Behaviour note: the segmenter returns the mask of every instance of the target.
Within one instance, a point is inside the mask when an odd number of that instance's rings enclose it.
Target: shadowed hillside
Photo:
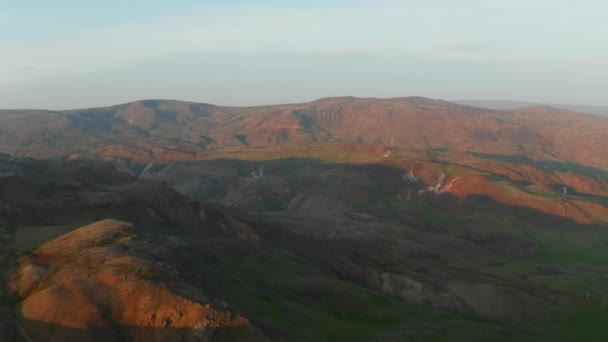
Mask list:
[[[92,341],[107,337],[124,341],[141,339],[242,341],[254,338],[278,340],[360,340],[413,339],[430,340],[508,339],[549,340],[576,338],[581,331],[594,331],[600,339],[606,319],[605,247],[607,241],[604,222],[577,222],[579,217],[541,211],[524,202],[512,203],[473,191],[440,190],[466,174],[459,165],[444,166],[445,184],[433,192],[426,183],[435,181],[437,163],[420,160],[412,164],[331,163],[312,159],[292,159],[268,161],[220,160],[175,163],[150,167],[139,179],[114,169],[113,163],[70,161],[3,160],[0,164],[7,174],[0,179],[5,255],[2,264],[10,276],[3,306],[11,312],[6,325],[19,335],[19,328],[33,340],[53,338]],[[516,181],[493,173],[484,177],[491,186]],[[478,159],[477,172],[486,164],[486,159]],[[554,322],[569,321],[568,328]],[[526,191],[512,184],[513,191]],[[165,185],[190,196],[181,195]]]

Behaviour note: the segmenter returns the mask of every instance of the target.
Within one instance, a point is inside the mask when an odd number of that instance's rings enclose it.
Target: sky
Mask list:
[[[374,0],[311,0],[305,1],[275,0],[202,0],[198,1],[114,0],[97,1],[65,0],[0,1],[0,108],[30,108],[63,109],[110,105],[141,99],[174,99],[228,105],[253,105],[298,102],[333,96],[389,97],[416,95],[449,100],[466,99],[505,100],[596,105],[607,105],[608,73],[608,3],[604,0]]]

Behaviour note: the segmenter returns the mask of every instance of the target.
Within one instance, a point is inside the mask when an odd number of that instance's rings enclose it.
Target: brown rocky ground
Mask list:
[[[19,320],[30,338],[37,341],[61,341],[65,340],[94,341],[122,340],[139,341],[231,341],[230,335],[239,341],[260,341],[265,338],[244,316],[229,311],[215,303],[199,289],[184,284],[179,275],[166,261],[173,248],[180,248],[166,243],[160,245],[144,240],[134,226],[126,222],[114,220],[104,220],[89,225],[42,245],[31,254],[19,260],[19,266],[10,283],[11,289],[24,299],[20,306]]]

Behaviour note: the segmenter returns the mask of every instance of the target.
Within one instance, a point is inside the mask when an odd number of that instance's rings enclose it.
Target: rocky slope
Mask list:
[[[244,317],[231,310],[221,298],[212,299],[201,287],[194,287],[184,280],[176,270],[174,251],[186,245],[184,238],[235,238],[246,233],[247,227],[175,192],[159,183],[136,182],[129,175],[119,172],[110,164],[91,164],[80,162],[0,161],[3,168],[12,170],[13,174],[0,177],[0,206],[4,223],[3,250],[3,268],[8,267],[7,300],[19,302],[15,308],[17,325],[9,315],[3,320],[15,334],[34,341],[63,340],[90,341],[176,341],[220,341],[265,340],[264,335]],[[44,236],[58,235],[54,231],[65,231],[65,224],[74,231],[40,246],[45,240]],[[18,248],[31,251],[19,259]],[[81,228],[78,222],[95,222]],[[12,269],[11,264],[16,263],[16,270]]]
[[[9,286],[23,299],[19,313],[19,321],[30,338],[37,341],[56,340],[97,341],[119,340],[134,341],[262,341],[263,336],[246,318],[226,310],[219,302],[214,303],[201,290],[185,284],[171,264],[171,249],[180,247],[179,243],[168,239],[157,243],[144,239],[134,226],[123,221],[103,220],[84,227],[38,247],[31,255],[22,258]]]

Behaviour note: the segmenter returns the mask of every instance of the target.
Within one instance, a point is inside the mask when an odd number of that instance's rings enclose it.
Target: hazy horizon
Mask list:
[[[186,1],[175,3],[148,1],[85,3],[72,0],[46,1],[36,3],[16,2],[0,4],[0,42],[4,48],[0,58],[0,108],[66,109],[105,106],[141,99],[161,98],[239,106],[303,102],[334,96],[380,97],[422,96],[450,101],[461,99],[583,105],[606,105],[604,90],[608,88],[608,26],[602,24],[608,10],[608,4],[595,0],[578,1],[465,0],[446,3],[438,1],[375,1],[254,1],[240,0],[205,3]]]
[[[58,108],[36,107],[0,107],[0,110],[39,110],[66,111],[91,108],[101,108],[122,105],[140,101],[171,101],[197,103],[214,105],[222,107],[249,107],[262,106],[285,105],[303,103],[307,103],[330,98],[351,97],[362,99],[369,99],[386,100],[402,98],[419,97],[469,106],[489,109],[506,110],[526,107],[531,106],[555,106],[556,110],[562,107],[572,107],[572,110],[580,113],[599,114],[592,111],[588,111],[580,110],[580,108],[597,109],[602,116],[608,115],[608,105],[591,105],[568,103],[551,103],[524,101],[505,99],[445,99],[422,95],[408,95],[387,97],[340,95],[341,96],[326,96],[300,101],[293,101],[269,103],[237,104],[216,103],[209,101],[197,101],[188,99],[172,98],[137,98],[125,101],[104,103],[99,105],[87,106]],[[579,110],[575,109],[579,106]]]

